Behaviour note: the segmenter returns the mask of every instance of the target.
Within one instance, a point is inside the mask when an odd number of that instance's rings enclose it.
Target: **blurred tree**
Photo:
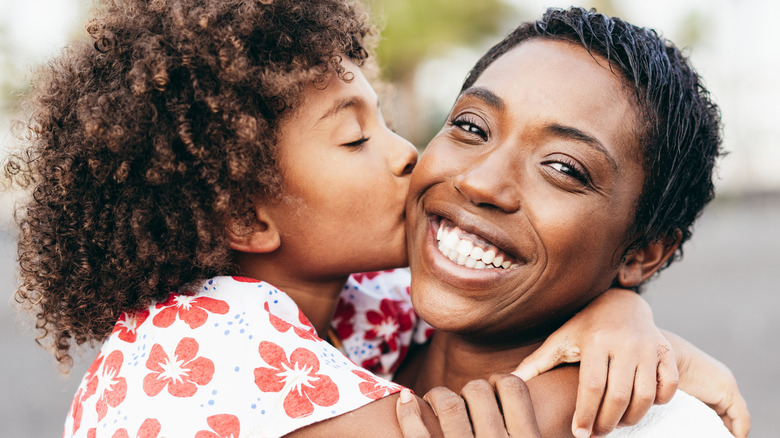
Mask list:
[[[454,46],[468,46],[479,42],[487,36],[493,36],[503,29],[502,22],[515,10],[501,0],[368,0],[369,7],[383,23],[382,41],[377,52],[384,78],[391,81],[404,81],[413,75],[418,64],[432,54],[440,53]]]
[[[507,29],[518,15],[517,9],[501,0],[364,0],[382,29],[382,38],[377,51],[382,78],[392,84],[393,89],[391,117],[400,133],[419,146],[425,144],[439,121],[431,121],[432,111],[420,111],[415,91],[415,75],[418,68],[425,60],[443,54],[456,47],[482,45],[487,38],[494,37]]]

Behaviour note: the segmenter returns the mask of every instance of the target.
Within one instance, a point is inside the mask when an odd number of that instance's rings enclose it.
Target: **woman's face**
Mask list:
[[[404,207],[412,169],[417,161],[417,153],[411,144],[388,129],[379,110],[377,95],[358,67],[345,57],[343,65],[355,77],[348,83],[331,73],[326,88],[311,86],[304,90],[304,100],[295,113],[281,123],[278,160],[283,178],[284,200],[268,208],[281,232],[281,244],[277,253],[280,260],[300,277],[316,278],[344,276],[351,273],[406,265],[405,217]]]
[[[473,86],[460,95],[445,126],[427,147],[413,174],[407,208],[413,305],[421,317],[438,329],[478,335],[504,334],[527,329],[569,315],[610,286],[627,243],[626,237],[642,187],[643,173],[635,132],[635,106],[621,79],[611,72],[605,60],[567,42],[536,39],[520,44],[489,66]]]

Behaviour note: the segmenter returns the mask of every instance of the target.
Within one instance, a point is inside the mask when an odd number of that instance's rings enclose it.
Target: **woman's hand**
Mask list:
[[[654,403],[662,404],[671,400],[678,386],[678,372],[671,344],[655,325],[649,305],[635,292],[622,289],[609,289],[547,338],[543,345],[521,363],[513,373],[526,381],[563,363],[581,362],[576,408],[571,429],[576,438],[607,434],[618,425],[634,425],[643,417]]]
[[[459,396],[447,388],[437,387],[428,392],[424,397],[436,413],[444,436],[449,438],[494,437],[541,437],[528,390],[524,382],[518,378],[509,374],[495,374],[488,380],[474,380],[464,386]],[[405,438],[424,438],[430,436],[422,421],[417,401],[408,390],[403,390],[399,398],[396,407],[397,417]]]
[[[673,345],[680,375],[680,389],[695,397],[709,406],[716,411],[733,435],[738,438],[747,438],[750,428],[750,416],[746,402],[740,393],[736,380],[730,370],[723,364],[676,335],[667,331],[663,332]]]

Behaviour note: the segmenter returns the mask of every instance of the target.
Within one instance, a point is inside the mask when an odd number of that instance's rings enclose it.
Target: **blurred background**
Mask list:
[[[729,154],[719,166],[718,195],[698,223],[694,239],[686,245],[685,258],[650,284],[644,295],[653,307],[658,325],[681,335],[726,364],[733,371],[750,406],[753,422],[752,437],[776,437],[780,424],[780,310],[780,104],[780,25],[780,2],[773,0],[625,0],[585,2],[581,5],[624,18],[634,24],[654,28],[688,52],[722,110],[725,129],[725,147]],[[569,2],[530,0],[368,0],[383,31],[378,55],[383,78],[389,85],[386,111],[398,131],[422,148],[442,125],[469,68],[482,53],[521,21],[539,17],[547,6],[569,6]],[[68,376],[60,374],[52,357],[35,344],[31,318],[15,310],[12,296],[16,286],[13,208],[17,193],[2,190],[0,197],[0,382],[4,396],[0,398],[0,436],[48,437],[61,435],[63,421],[78,382],[95,352],[86,347]],[[17,103],[27,89],[32,69],[58,53],[67,42],[83,36],[91,0],[3,0],[0,4],[0,148],[4,153],[17,143],[10,130]]]

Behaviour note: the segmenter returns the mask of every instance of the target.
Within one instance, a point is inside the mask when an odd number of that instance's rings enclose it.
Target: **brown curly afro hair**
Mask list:
[[[122,0],[102,6],[86,27],[91,39],[67,49],[38,73],[28,104],[31,114],[25,130],[25,148],[6,163],[5,172],[15,181],[30,189],[30,200],[16,212],[20,228],[18,247],[21,282],[15,299],[37,315],[38,343],[49,337],[56,358],[65,368],[71,364],[70,345],[105,340],[122,311],[144,308],[178,288],[199,279],[236,273],[227,241],[226,225],[236,223],[252,225],[254,203],[271,201],[280,195],[281,178],[275,164],[275,141],[280,120],[296,108],[304,85],[322,83],[329,71],[350,80],[341,63],[344,55],[359,64],[366,60],[374,32],[364,11],[344,0]]]

